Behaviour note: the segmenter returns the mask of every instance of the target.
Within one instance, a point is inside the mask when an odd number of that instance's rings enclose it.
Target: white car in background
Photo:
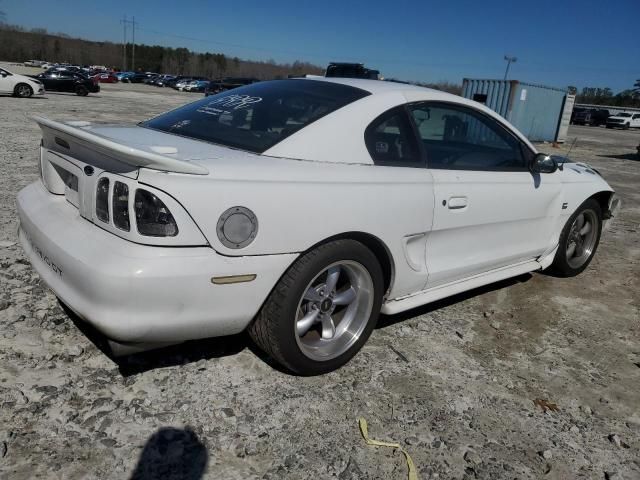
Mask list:
[[[640,128],[640,113],[621,112],[614,115],[608,117],[606,121],[606,128],[620,128],[624,129],[635,128]]]
[[[21,244],[35,269],[64,303],[108,338],[116,355],[197,338],[234,334],[247,329],[256,343],[283,366],[300,374],[318,374],[337,369],[357,353],[373,330],[379,313],[394,314],[502,279],[549,268],[562,277],[582,273],[595,254],[603,227],[620,206],[610,186],[594,168],[538,153],[532,144],[503,118],[479,103],[438,91],[403,84],[371,80],[313,78],[266,81],[210,96],[131,127],[37,119],[43,135],[40,153],[41,178],[18,194]]]
[[[45,90],[43,84],[39,81],[30,77],[13,73],[0,67],[0,94],[8,94],[23,98],[27,98],[36,95],[45,95]]]

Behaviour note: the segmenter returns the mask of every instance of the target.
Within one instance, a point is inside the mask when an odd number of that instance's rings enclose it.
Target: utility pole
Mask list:
[[[128,24],[126,14],[120,22],[123,26],[124,30],[123,43],[123,63],[122,72],[127,71],[127,58],[126,60],[127,53],[126,49],[127,39],[127,22]]]
[[[507,77],[511,63],[516,63],[518,57],[505,55],[503,59],[507,61],[507,66],[505,71],[504,80],[508,79],[507,78]]]
[[[135,43],[135,28],[136,26],[135,17],[132,17],[132,22],[131,20],[132,28],[132,70],[135,72]]]

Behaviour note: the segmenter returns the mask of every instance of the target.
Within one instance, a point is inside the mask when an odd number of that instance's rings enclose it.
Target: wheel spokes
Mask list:
[[[344,291],[337,294],[336,295],[333,300],[334,304],[342,306],[351,304],[355,300],[357,295],[355,289],[352,285],[350,288]]]
[[[321,335],[323,339],[330,339],[334,337],[335,333],[335,325],[331,316],[329,315],[323,315],[321,319],[322,327],[322,333]]]
[[[303,297],[303,299],[313,302],[321,302],[322,298],[316,289],[312,287],[310,287],[305,293]]]
[[[591,223],[590,222],[586,222],[583,227],[579,230],[580,235],[583,236],[590,232],[592,227]]]
[[[340,266],[334,266],[327,270],[327,277],[325,286],[327,295],[334,291],[336,287],[341,271]]]
[[[297,321],[296,326],[296,331],[299,336],[305,335],[311,327],[317,320],[319,314],[319,310],[311,310],[301,319]]]
[[[567,259],[571,258],[574,254],[576,250],[576,243],[574,242],[570,244],[567,249],[566,252]]]
[[[579,231],[581,230],[585,222],[584,214],[582,213],[576,217],[575,224],[576,230]]]

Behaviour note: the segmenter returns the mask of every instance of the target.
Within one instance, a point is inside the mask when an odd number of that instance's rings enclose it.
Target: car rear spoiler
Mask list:
[[[59,122],[40,116],[32,116],[31,119],[38,123],[43,132],[47,129],[55,131],[63,140],[77,142],[85,147],[116,159],[124,163],[137,167],[141,167],[163,171],[190,174],[206,175],[210,172],[203,166],[157,153],[134,148],[103,137],[83,128]]]

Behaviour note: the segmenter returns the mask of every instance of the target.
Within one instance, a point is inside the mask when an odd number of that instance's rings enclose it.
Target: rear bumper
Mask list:
[[[63,196],[50,194],[39,181],[23,189],[18,195],[17,202],[20,221],[19,238],[25,252],[35,269],[56,295],[84,320],[88,322],[108,338],[123,343],[153,343],[174,342],[237,333],[246,328],[281,275],[298,255],[292,254],[229,258],[219,255],[209,247],[170,248],[140,245],[122,239],[101,229],[79,215],[77,209],[66,202]],[[253,274],[257,277],[251,282],[221,285],[212,284],[211,277]]]

